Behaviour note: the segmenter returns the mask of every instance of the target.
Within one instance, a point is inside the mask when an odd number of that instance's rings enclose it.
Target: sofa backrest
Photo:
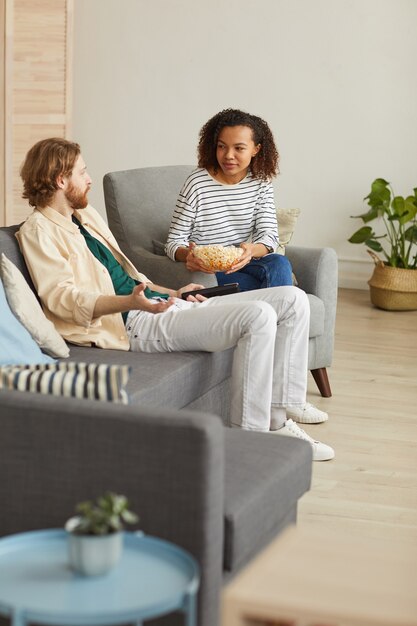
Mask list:
[[[104,175],[103,184],[106,210],[109,226],[122,249],[127,253],[130,249],[130,243],[143,248],[154,253],[154,246],[153,241],[166,242],[171,219],[179,192],[188,175],[193,171],[194,167],[190,165],[176,165],[172,166],[151,167],[112,172]]]
[[[21,224],[15,225],[4,227],[0,227],[0,256],[3,252],[11,262],[12,261],[19,269],[34,292],[36,293],[31,279],[17,240],[15,234],[20,228]]]

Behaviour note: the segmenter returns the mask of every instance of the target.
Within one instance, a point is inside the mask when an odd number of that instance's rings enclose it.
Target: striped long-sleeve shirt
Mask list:
[[[272,183],[252,178],[250,172],[240,183],[233,185],[222,184],[211,177],[207,170],[199,168],[192,172],[185,182],[180,192],[170,226],[166,247],[166,254],[175,261],[175,252],[180,247],[187,247],[190,241],[200,245],[239,245],[243,242],[261,243],[270,248],[275,249],[278,243],[278,231]]]

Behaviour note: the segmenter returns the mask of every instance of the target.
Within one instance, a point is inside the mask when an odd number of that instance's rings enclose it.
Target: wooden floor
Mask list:
[[[333,446],[337,457],[331,462],[313,463],[313,481],[311,491],[302,498],[299,505],[298,526],[306,528],[327,528],[365,537],[381,538],[390,542],[396,541],[417,543],[417,312],[389,312],[376,309],[371,305],[367,291],[341,289],[339,293],[334,360],[329,375],[333,396],[329,398],[321,398],[311,376],[309,381],[308,400],[329,413],[329,421],[320,425],[305,426],[305,430],[312,436]]]

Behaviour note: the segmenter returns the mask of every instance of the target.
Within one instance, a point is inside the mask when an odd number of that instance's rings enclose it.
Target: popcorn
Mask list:
[[[215,271],[228,271],[243,253],[243,249],[232,246],[225,247],[220,245],[208,245],[206,246],[196,246],[193,250],[194,255],[200,259],[208,269]]]

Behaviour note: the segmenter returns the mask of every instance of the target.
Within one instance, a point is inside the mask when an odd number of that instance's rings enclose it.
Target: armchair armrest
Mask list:
[[[331,248],[311,248],[292,246],[286,248],[286,255],[292,264],[293,270],[298,282],[298,286],[307,293],[312,294],[324,301],[326,307],[336,307],[338,279],[338,262],[336,252]]]
[[[291,262],[299,287],[309,295],[310,305],[313,305],[314,296],[324,304],[324,332],[310,340],[309,347],[309,367],[313,372],[330,366],[332,361],[337,300],[338,276],[338,262],[336,252],[331,248],[309,248],[290,246],[286,248],[286,254]],[[325,386],[318,383],[320,392],[326,396],[331,395],[330,388],[327,381]]]

